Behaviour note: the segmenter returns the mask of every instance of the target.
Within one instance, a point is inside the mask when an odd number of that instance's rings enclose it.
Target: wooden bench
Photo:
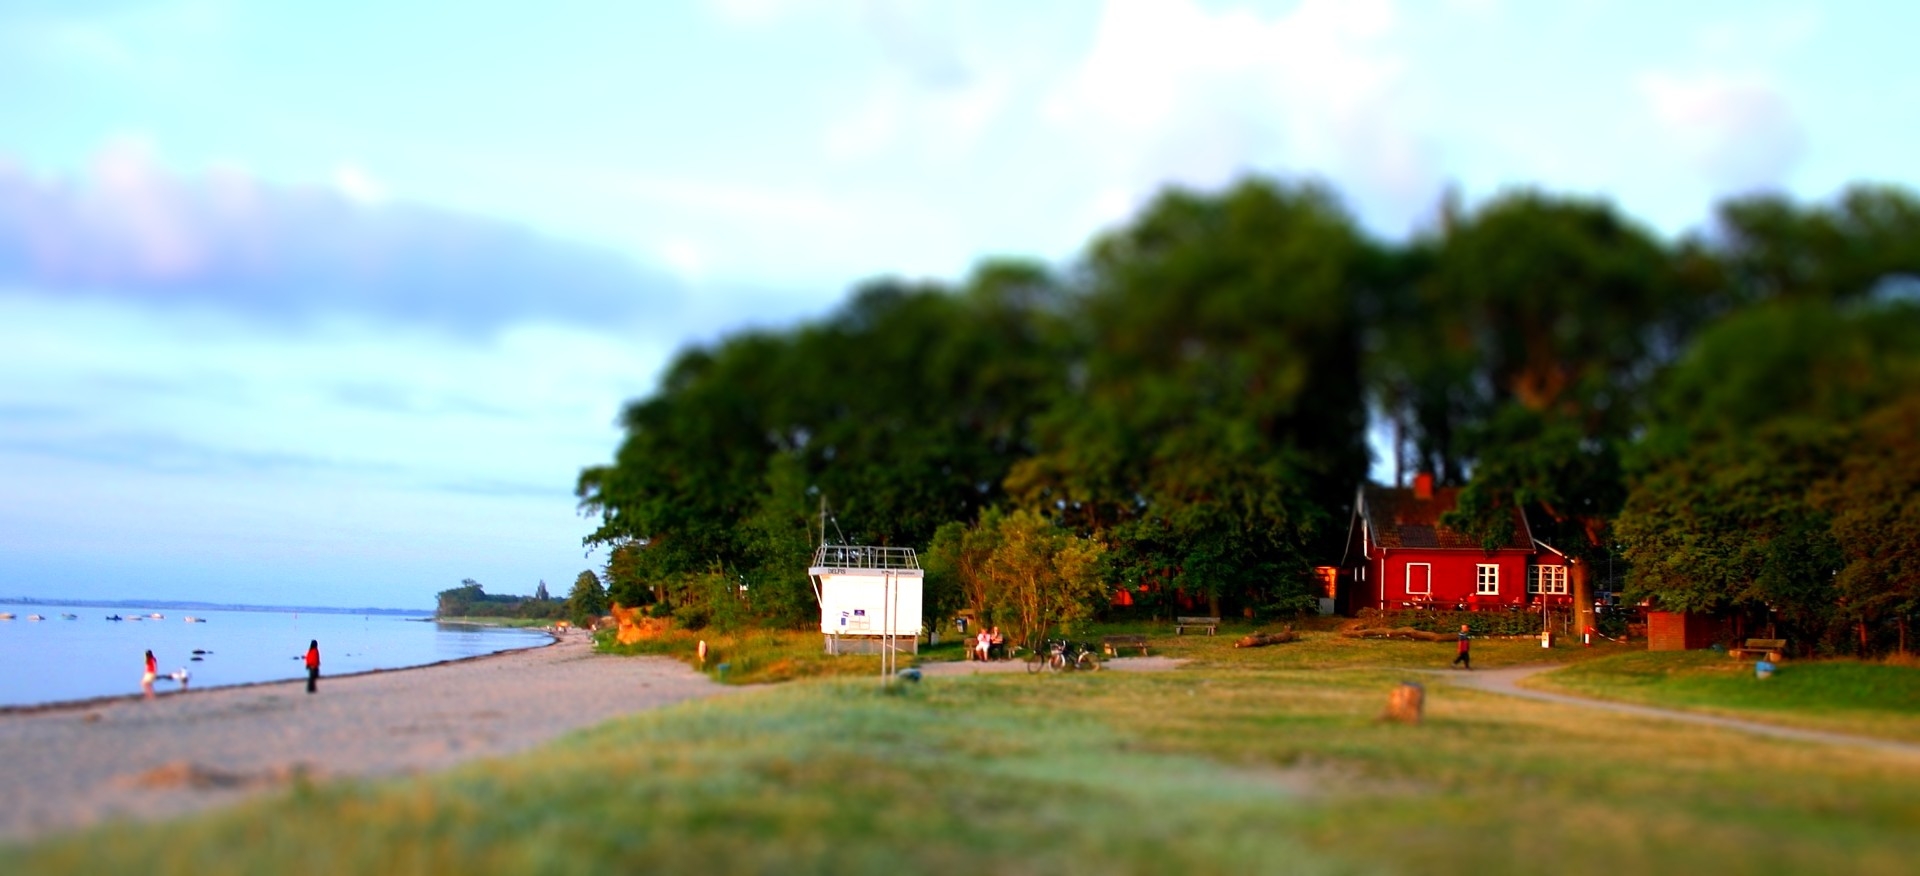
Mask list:
[[[1102,639],[1103,650],[1107,656],[1118,656],[1121,649],[1129,649],[1138,648],[1141,657],[1148,656],[1147,637],[1142,634],[1105,635]]]
[[[1184,629],[1189,626],[1198,627],[1204,627],[1209,636],[1214,635],[1221,619],[1217,617],[1176,617],[1176,635],[1184,634]]]
[[[1783,659],[1786,645],[1786,639],[1772,639],[1750,638],[1745,640],[1743,647],[1729,648],[1729,655],[1736,659],[1749,655],[1764,655],[1768,660],[1777,662]]]

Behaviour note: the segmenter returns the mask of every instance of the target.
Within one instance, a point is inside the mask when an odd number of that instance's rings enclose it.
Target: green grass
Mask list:
[[[1439,678],[1381,666],[1442,668],[1452,654],[1444,644],[1345,640],[1313,632],[1301,643],[1236,651],[1227,636],[1166,644],[1194,661],[1176,672],[939,677],[884,693],[872,678],[809,680],[622,718],[525,755],[401,782],[316,784],[240,808],[166,824],[110,826],[9,852],[9,872],[572,873],[625,872],[776,873],[1423,873],[1909,873],[1920,852],[1920,761],[1762,738],[1714,728],[1654,723],[1452,687]],[[1414,727],[1376,722],[1388,689],[1408,677],[1427,680],[1429,721]],[[1520,642],[1510,655],[1490,642],[1486,659],[1522,659]],[[1551,658],[1584,661],[1587,649],[1553,650]],[[1621,658],[1602,655],[1567,672]]]
[[[726,683],[743,685],[783,682],[806,678],[879,675],[880,657],[865,655],[836,656],[825,654],[821,634],[815,631],[767,630],[741,630],[727,633],[714,629],[692,631],[677,629],[628,645],[614,643],[610,631],[596,635],[596,649],[612,654],[669,656]],[[698,643],[703,640],[708,646],[705,664],[699,659]],[[900,665],[908,664],[904,654]]]
[[[547,628],[557,622],[553,619],[541,619],[491,616],[477,616],[443,617],[435,616],[432,620],[439,623],[448,623],[515,628]]]
[[[1788,725],[1920,742],[1920,668],[1847,660],[1783,661],[1770,679],[1757,679],[1752,660],[1735,660],[1714,651],[1660,652],[1632,651],[1531,678],[1532,686],[1613,700],[1728,715]]]

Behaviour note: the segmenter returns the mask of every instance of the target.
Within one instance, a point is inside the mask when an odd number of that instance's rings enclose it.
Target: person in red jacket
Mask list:
[[[320,668],[320,654],[316,640],[311,640],[309,648],[305,656],[305,664],[308,676],[306,691],[310,694],[315,692]]]
[[[1453,665],[1464,665],[1465,669],[1471,670],[1469,638],[1470,634],[1468,625],[1463,624],[1458,635],[1458,650]]]
[[[144,696],[151,699],[154,695],[153,684],[157,676],[157,661],[152,651],[148,649],[145,653],[144,673],[141,683]]]

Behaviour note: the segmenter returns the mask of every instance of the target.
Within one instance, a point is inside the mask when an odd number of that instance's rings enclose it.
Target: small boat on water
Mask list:
[[[37,614],[29,614],[26,619],[30,621],[41,621],[45,619],[44,616]]]
[[[73,613],[62,613],[60,618],[67,620],[78,620],[78,615]]]
[[[0,612],[0,620],[7,620],[9,621],[15,619],[14,613],[8,612]]]
[[[164,615],[158,612],[149,613],[148,617],[152,619],[164,619]]]
[[[190,623],[206,623],[205,619],[192,616],[185,616],[185,622]]]
[[[122,621],[125,619],[119,615],[115,614],[116,615],[108,615],[105,619],[109,621]]]

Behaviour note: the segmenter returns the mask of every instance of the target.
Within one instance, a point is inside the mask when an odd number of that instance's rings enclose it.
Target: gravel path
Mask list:
[[[234,801],[282,786],[300,775],[319,778],[399,775],[441,769],[464,761],[513,753],[622,714],[734,691],[669,658],[595,655],[585,634],[573,634],[550,646],[424,667],[321,679],[318,694],[306,695],[303,681],[166,694],[150,701],[132,698],[0,715],[0,840],[19,840],[117,817],[161,818]]]
[[[1816,730],[1789,727],[1736,718],[1604,700],[1524,688],[1518,684],[1522,679],[1561,667],[1549,664],[1511,667],[1487,670],[1443,672],[1454,685],[1552,703],[1602,710],[1656,720],[1668,720],[1726,728],[1759,735],[1792,740],[1853,747],[1912,757],[1920,757],[1920,744]]]

